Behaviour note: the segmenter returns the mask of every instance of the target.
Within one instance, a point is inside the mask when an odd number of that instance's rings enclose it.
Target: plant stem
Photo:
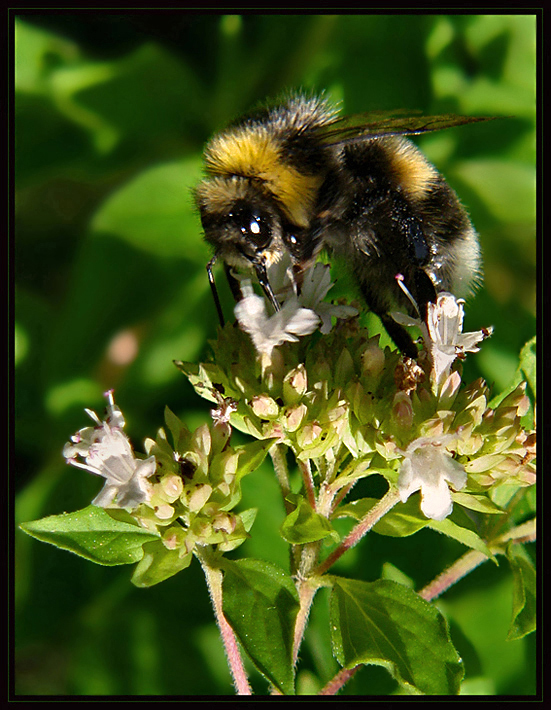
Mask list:
[[[293,504],[287,500],[288,496],[291,492],[287,463],[285,453],[285,447],[279,443],[270,448],[270,454],[278,482],[280,486],[283,498],[286,514],[289,514],[293,508]]]
[[[466,553],[447,569],[426,586],[419,593],[425,600],[430,601],[436,598],[473,570],[488,558],[484,553],[473,550]],[[508,531],[491,543],[488,548],[495,554],[503,554],[506,543],[511,541],[521,543],[536,540],[536,523],[535,518]]]
[[[317,575],[321,575],[327,571],[345,552],[359,542],[362,537],[400,500],[398,490],[391,488],[375,506],[369,510],[369,511],[340,544],[318,567],[313,574]]]
[[[211,567],[204,559],[200,559],[201,564],[205,575],[216,619],[222,638],[228,662],[233,678],[235,687],[238,695],[251,695],[252,691],[243,665],[236,638],[232,628],[227,621],[223,613],[222,600],[222,571],[218,568]]]
[[[297,463],[302,475],[304,487],[307,497],[308,502],[314,512],[316,510],[316,500],[314,483],[310,464],[309,460],[304,461],[298,460]]]
[[[473,570],[488,558],[481,552],[472,550],[466,553],[447,569],[439,575],[423,589],[418,594],[427,601],[430,601],[441,595],[445,591],[463,577]]]
[[[298,657],[298,653],[303,637],[312,603],[317,590],[318,586],[313,584],[311,580],[302,580],[298,585],[299,601],[300,605],[295,624],[293,647],[293,664],[296,664]]]
[[[361,663],[351,669],[343,669],[338,673],[334,677],[331,681],[330,680],[319,693],[319,695],[335,695],[354,674],[361,668]]]
[[[313,569],[318,562],[321,545],[321,541],[316,541],[302,546],[296,584],[299,597],[300,606],[295,625],[293,649],[293,663],[296,664],[298,653],[303,637],[310,609],[319,584],[310,577]],[[299,466],[302,472],[304,485],[307,491],[308,499],[313,511],[317,511],[321,515],[328,517],[333,494],[325,484],[321,484],[318,500],[316,501],[310,463],[299,462]]]
[[[341,488],[335,496],[332,502],[332,511],[334,511],[337,507],[343,500],[357,482],[356,479],[345,486]]]
[[[292,511],[294,506],[289,499],[289,495],[291,491],[286,455],[286,448],[281,444],[277,444],[270,448],[270,454],[274,468],[274,470],[281,490],[286,516]],[[300,556],[300,552],[296,545],[292,545],[290,549],[290,565],[291,573],[295,574],[299,566]]]

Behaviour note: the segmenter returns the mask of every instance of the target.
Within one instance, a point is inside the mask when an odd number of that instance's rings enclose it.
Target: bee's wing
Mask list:
[[[322,143],[327,146],[355,142],[377,137],[407,135],[416,135],[471,123],[492,120],[497,117],[477,116],[466,116],[451,114],[445,114],[434,116],[426,116],[406,111],[390,112],[378,111],[340,118],[320,130]]]

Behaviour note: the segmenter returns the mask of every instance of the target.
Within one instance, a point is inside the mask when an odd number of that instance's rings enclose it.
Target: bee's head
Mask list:
[[[249,267],[261,260],[267,263],[278,259],[284,247],[282,219],[276,205],[264,191],[250,179],[235,177],[229,178],[215,178],[203,181],[196,191],[196,201],[200,214],[206,240],[213,246],[216,254],[230,265],[243,268]]]
[[[229,265],[240,269],[253,270],[273,305],[277,308],[277,302],[268,284],[266,267],[280,259],[286,248],[285,241],[286,231],[281,213],[274,201],[253,180],[233,176],[229,178],[213,178],[202,182],[196,192],[196,199],[206,240],[213,246],[215,255]]]
[[[248,178],[234,176],[227,178],[218,177],[205,180],[200,184],[196,192],[196,201],[200,214],[206,240],[213,246],[216,256],[231,266],[243,269],[253,269],[261,281],[259,271],[264,271],[267,266],[278,261],[285,252],[289,253],[293,262],[298,264],[302,262],[305,230],[293,224],[289,221],[273,196],[266,191],[260,181]]]
[[[315,165],[307,160],[305,142],[311,148],[307,130],[312,111],[301,112],[301,105],[293,106],[293,111],[287,108],[246,120],[213,137],[205,149],[205,178],[196,191],[195,196],[206,239],[214,247],[215,255],[231,267],[254,269],[261,283],[266,279],[266,267],[279,260],[287,252],[299,270],[312,256],[314,250],[308,237],[319,188],[324,179],[316,158]]]

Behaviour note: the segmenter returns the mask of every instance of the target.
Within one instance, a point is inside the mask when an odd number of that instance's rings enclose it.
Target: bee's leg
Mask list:
[[[415,295],[417,304],[421,318],[425,323],[427,320],[427,306],[429,302],[436,303],[437,297],[436,290],[433,282],[426,272],[421,268],[417,268],[414,273]]]
[[[417,359],[419,353],[417,347],[406,328],[393,319],[388,313],[391,303],[385,302],[379,290],[373,288],[373,283],[377,283],[374,278],[370,278],[367,282],[362,280],[358,284],[366,302],[372,312],[374,312],[380,319],[387,333],[401,352],[408,357],[413,359]],[[415,298],[410,296],[414,309],[415,307]],[[399,279],[403,281],[403,276]]]
[[[413,359],[417,359],[419,352],[417,347],[407,330],[393,319],[389,314],[385,313],[381,314],[378,314],[388,334],[401,352],[406,356]]]
[[[415,295],[411,294],[405,286],[402,287],[411,300],[413,306],[418,312],[421,319],[427,324],[428,308],[428,302],[436,303],[437,296],[435,287],[431,279],[428,275],[422,268],[418,267],[413,272],[409,280]],[[388,333],[400,350],[406,355],[411,358],[416,358],[418,354],[418,350],[406,329],[395,321],[393,318],[386,313],[378,313]],[[400,276],[400,281],[403,281],[403,276]]]
[[[235,301],[238,302],[243,299],[243,295],[240,286],[239,280],[234,276],[232,271],[228,264],[224,263],[224,267],[225,273],[230,289]]]

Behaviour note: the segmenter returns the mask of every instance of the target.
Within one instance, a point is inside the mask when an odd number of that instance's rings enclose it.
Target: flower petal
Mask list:
[[[443,520],[452,513],[453,504],[450,491],[444,479],[440,478],[436,483],[426,483],[421,486],[421,510],[426,517],[432,519],[439,521]]]

